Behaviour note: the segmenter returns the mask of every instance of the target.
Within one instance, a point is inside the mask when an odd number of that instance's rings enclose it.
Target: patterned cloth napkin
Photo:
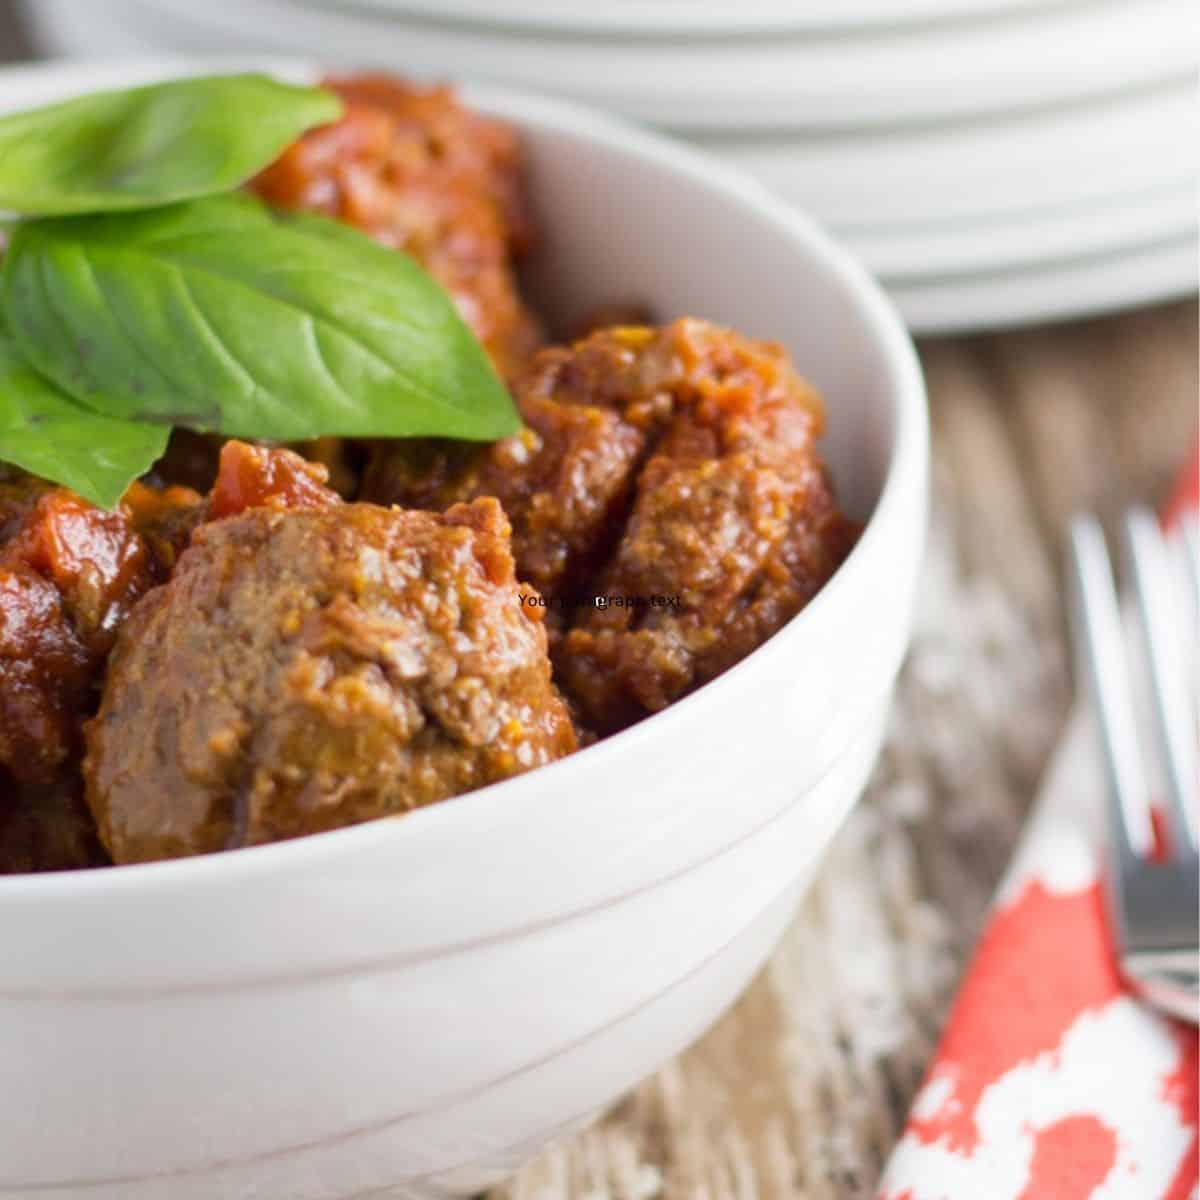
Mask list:
[[[1077,709],[1070,722],[954,1007],[938,1050],[880,1186],[879,1200],[1198,1200],[1198,1042],[1196,1030],[1158,1015],[1128,995],[1115,970],[1098,873],[1102,780],[1091,731]],[[1196,455],[1167,514],[1168,521],[1199,499]]]

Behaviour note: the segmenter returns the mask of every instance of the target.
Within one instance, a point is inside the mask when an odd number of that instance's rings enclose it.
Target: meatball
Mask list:
[[[519,298],[513,262],[532,242],[523,189],[521,153],[512,128],[464,109],[448,87],[423,89],[380,75],[326,81],[344,100],[345,112],[338,121],[305,134],[251,183],[260,196],[277,207],[319,212],[359,228],[379,242],[411,253],[447,290],[503,375],[508,377],[540,342],[538,323]]]
[[[91,706],[94,689],[119,626],[138,598],[156,582],[156,563],[126,509],[106,513],[65,489],[24,476],[0,483],[0,784],[5,771],[24,783],[49,784],[79,745],[79,723]]]
[[[92,660],[64,611],[61,596],[53,584],[28,569],[0,566],[0,766],[18,780],[46,782],[52,780],[75,746],[78,721],[88,699],[92,675]],[[6,790],[0,773],[0,791]]]
[[[800,610],[830,576],[853,544],[857,529],[838,512],[816,444],[824,418],[819,398],[795,373],[781,349],[689,320],[647,339],[638,357],[644,393],[633,401],[658,435],[638,475],[632,508],[616,549],[593,587],[605,604],[581,608],[557,651],[562,682],[590,726],[609,733],[662,708],[745,657]]]
[[[823,472],[815,467],[807,479],[759,462],[752,453],[739,452],[720,459],[691,460],[660,453],[651,458],[640,477],[637,502],[614,559],[595,587],[605,606],[584,608],[558,648],[560,681],[592,728],[602,733],[614,731],[664,707],[745,657],[794,616],[827,580],[852,546],[857,529],[837,512]]]
[[[120,863],[195,854],[293,837],[405,811],[517,774],[565,755],[576,746],[574,729],[552,681],[539,609],[523,602],[513,567],[508,523],[495,500],[480,500],[439,515],[358,504],[306,509],[256,509],[199,527],[169,582],[146,596],[123,628],[110,665],[99,714],[87,729],[86,794],[107,850]]]
[[[599,331],[567,348],[543,349],[517,379],[514,392],[527,428],[482,450],[421,442],[379,450],[364,479],[364,490],[371,498],[432,508],[484,494],[498,496],[513,524],[517,570],[560,607],[553,615],[566,631],[552,642],[559,681],[589,727],[608,733],[659,709],[743,658],[796,613],[832,573],[853,543],[857,528],[838,513],[816,445],[824,421],[820,398],[795,372],[782,350],[702,321],[685,318],[662,328],[622,327]],[[595,596],[615,599],[598,608]]]

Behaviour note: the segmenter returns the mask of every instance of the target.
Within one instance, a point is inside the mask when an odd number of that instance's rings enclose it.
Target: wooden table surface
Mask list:
[[[1110,522],[1128,502],[1162,500],[1197,428],[1197,307],[1183,303],[1112,318],[991,336],[925,342],[920,346],[931,397],[934,508],[914,643],[902,676],[887,745],[866,797],[844,828],[778,951],[741,1000],[702,1040],[630,1095],[593,1128],[551,1149],[491,1200],[869,1200],[916,1088],[1071,699],[1060,584],[1064,528],[1075,508],[1095,508]]]
[[[781,946],[741,1000],[703,1039],[634,1092],[591,1129],[553,1148],[488,1200],[868,1200],[938,1035],[942,1021],[1070,702],[1059,572],[1065,522],[1076,507],[1096,508],[1110,521],[1128,501],[1161,500],[1197,426],[1197,308],[1185,302],[1110,319],[991,336],[926,342],[921,347],[932,406],[934,513],[914,644],[900,682],[888,742],[866,797],[847,823]],[[25,57],[28,49],[12,21],[10,0],[0,0],[0,62]]]

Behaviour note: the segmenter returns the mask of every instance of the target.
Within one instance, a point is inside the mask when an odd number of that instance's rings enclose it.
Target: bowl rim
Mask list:
[[[603,768],[604,759],[695,714],[770,653],[779,653],[862,576],[903,512],[908,497],[927,488],[929,437],[925,384],[915,347],[898,313],[868,271],[807,214],[775,196],[755,180],[686,145],[584,106],[519,90],[459,82],[455,85],[466,104],[519,125],[533,125],[595,144],[720,194],[771,223],[781,236],[800,243],[821,271],[855,308],[871,338],[882,350],[893,427],[882,486],[860,537],[847,558],[807,605],[764,643],[718,677],[638,724],[519,777],[503,780],[426,807],[338,829],[257,846],[178,859],[114,866],[0,876],[0,902],[76,896],[96,899],[131,888],[173,888],[227,881],[230,886],[241,877],[302,871],[322,859],[355,851],[398,823],[471,822],[473,816],[512,802],[529,777]],[[252,69],[311,79],[321,71],[313,61],[265,56],[216,57],[190,56],[80,63],[23,65],[0,70],[0,87],[15,76],[38,80],[59,75],[68,86],[98,75],[97,90],[121,80]]]

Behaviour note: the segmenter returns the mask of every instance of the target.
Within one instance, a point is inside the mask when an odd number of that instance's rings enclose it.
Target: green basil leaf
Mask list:
[[[37,374],[23,360],[9,334],[0,325],[0,458],[43,478],[66,486],[98,506],[113,509],[130,483],[149,468],[164,452],[170,427],[104,417],[81,407]]]
[[[306,129],[338,118],[341,101],[330,91],[287,84],[262,75],[246,74],[190,78],[118,91],[98,92],[45,107],[0,118],[0,210],[36,215],[61,215],[147,207],[232,190],[265,166]]]
[[[3,263],[0,295],[19,344],[31,364],[84,405],[113,416],[170,423],[242,437],[294,440],[326,435],[391,436],[437,435],[476,440],[501,438],[521,427],[514,405],[477,341],[441,288],[410,258],[321,217],[277,215],[249,195],[227,195],[144,212],[32,221],[17,228]]]

